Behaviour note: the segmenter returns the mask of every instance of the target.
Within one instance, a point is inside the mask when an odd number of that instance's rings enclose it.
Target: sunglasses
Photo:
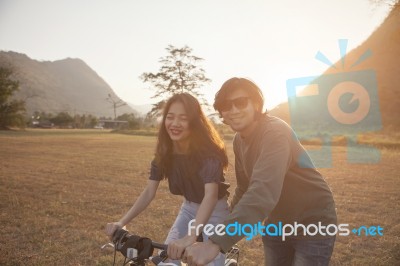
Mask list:
[[[231,110],[233,106],[240,110],[244,109],[248,106],[249,98],[250,97],[239,97],[232,100],[229,100],[222,102],[219,108],[219,111],[222,112],[226,112]]]

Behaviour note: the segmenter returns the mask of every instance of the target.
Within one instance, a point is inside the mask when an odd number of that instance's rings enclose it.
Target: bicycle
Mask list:
[[[118,229],[114,234],[112,240],[113,243],[107,243],[100,248],[103,250],[108,247],[114,247],[114,258],[113,265],[115,266],[116,252],[118,251],[125,257],[123,265],[138,266],[145,266],[152,262],[153,265],[164,266],[177,266],[176,264],[164,261],[168,258],[166,250],[168,246],[165,244],[157,243],[146,237],[142,237],[135,235],[129,234],[129,232],[123,229]],[[239,248],[235,245],[230,251],[226,253],[225,266],[239,266]],[[155,256],[152,256],[155,249],[160,250],[159,255]]]

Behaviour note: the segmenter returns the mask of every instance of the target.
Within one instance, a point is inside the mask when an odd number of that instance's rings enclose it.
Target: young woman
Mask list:
[[[142,212],[153,200],[160,182],[164,178],[168,180],[169,188],[172,194],[184,196],[184,200],[179,213],[169,233],[165,242],[168,246],[168,256],[172,262],[180,264],[180,259],[185,249],[196,241],[197,236],[195,230],[188,234],[188,225],[191,220],[195,219],[193,224],[196,229],[198,224],[220,224],[229,213],[227,201],[229,185],[225,181],[223,171],[227,167],[228,161],[223,141],[204,114],[197,99],[186,93],[174,95],[168,100],[164,109],[161,127],[159,131],[155,157],[151,164],[150,176],[146,187],[129,211],[117,222],[108,223],[106,227],[106,234],[111,237],[115,230],[124,226]],[[224,265],[224,257],[221,253],[210,265]],[[204,240],[208,239],[208,235],[203,235]]]

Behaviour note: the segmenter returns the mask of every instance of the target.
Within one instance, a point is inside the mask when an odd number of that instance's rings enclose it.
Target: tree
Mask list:
[[[90,113],[88,116],[84,116],[83,118],[84,122],[83,121],[84,127],[85,128],[92,128],[96,126],[99,122],[99,119],[97,117],[93,116]]]
[[[61,127],[64,128],[70,127],[74,121],[74,118],[66,112],[60,112],[54,117],[50,120],[50,121],[56,125]]]
[[[369,0],[369,1],[371,4],[376,6],[381,5],[388,5],[392,7],[400,6],[400,0]]]
[[[40,111],[35,111],[28,121],[29,121],[29,125],[33,127],[39,127],[50,128],[54,126],[54,125],[51,121],[53,117],[53,114],[51,113],[47,113],[43,111],[39,112]]]
[[[153,109],[148,113],[152,117],[156,116],[162,108],[165,102],[165,99],[175,94],[186,92],[191,94],[197,98],[202,105],[209,106],[203,94],[199,92],[200,88],[211,80],[205,76],[205,70],[198,65],[203,59],[199,57],[192,55],[192,49],[187,46],[179,48],[169,45],[166,49],[168,53],[166,57],[161,57],[159,61],[161,65],[159,72],[155,73],[145,72],[139,77],[145,82],[151,83],[156,91],[152,98],[162,99],[157,103],[153,105]]]
[[[24,101],[12,99],[14,93],[19,90],[19,82],[11,79],[12,72],[11,68],[0,67],[0,129],[7,129],[13,126],[24,127],[25,124],[23,112],[25,111],[25,103]]]
[[[142,123],[141,119],[136,117],[133,113],[127,114],[129,113],[126,113],[117,117],[117,120],[123,121],[127,121],[128,123],[128,128],[131,129],[136,129],[140,128],[141,123]]]
[[[106,99],[108,102],[112,104],[114,111],[114,120],[116,120],[116,109],[123,106],[127,105],[124,101],[118,98],[113,97],[111,94],[108,94],[108,97]]]

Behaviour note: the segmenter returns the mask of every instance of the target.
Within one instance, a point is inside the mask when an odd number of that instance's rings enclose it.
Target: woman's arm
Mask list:
[[[197,226],[201,224],[205,225],[208,221],[215,207],[218,200],[218,184],[216,183],[206,183],[205,186],[205,194],[203,199],[196,214],[194,226],[197,228]],[[190,231],[190,236],[194,236],[194,240],[195,239],[197,238],[196,233],[194,228],[191,233]]]
[[[203,199],[196,214],[194,228],[201,224],[205,225],[208,221],[215,207],[218,200],[218,183],[205,183],[205,194]],[[196,229],[193,229],[189,234],[182,238],[178,240],[171,242],[168,246],[168,257],[172,259],[180,259],[182,255],[185,250],[185,248],[191,245],[196,242],[197,237],[196,233]]]
[[[121,218],[118,222],[108,223],[105,230],[107,235],[111,238],[114,232],[118,229],[123,227],[142,212],[144,211],[154,198],[160,182],[161,181],[149,180],[144,190],[140,195],[128,212]]]

